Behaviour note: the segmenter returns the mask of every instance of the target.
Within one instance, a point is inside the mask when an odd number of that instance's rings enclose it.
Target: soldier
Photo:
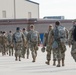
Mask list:
[[[47,46],[48,42],[48,36],[51,29],[51,26],[49,26],[48,31],[47,30],[44,34],[43,42],[43,46],[41,50],[43,52],[45,52],[45,47]]]
[[[71,44],[72,45],[71,52],[71,54],[73,58],[75,61],[76,63],[76,20],[73,21],[73,26],[69,31],[69,48]]]
[[[12,55],[13,57],[13,36],[12,31],[9,31],[8,36],[8,44],[9,52],[9,56],[11,56]]]
[[[0,31],[0,52],[2,52],[2,31]]]
[[[30,42],[30,48],[32,55],[33,61],[31,62],[35,62],[36,60],[37,55],[38,45],[40,41],[40,39],[38,31],[33,30],[35,29],[34,25],[31,25],[30,28],[30,30],[28,34],[28,39]]]
[[[53,45],[53,54],[54,58],[53,56],[54,60],[53,65],[56,65],[56,59],[58,62],[57,67],[60,67],[60,62],[62,59],[62,66],[64,66],[65,53],[66,49],[65,43],[66,33],[66,28],[64,26],[60,25],[60,22],[58,21],[55,22],[55,27],[53,31],[54,35],[53,33],[54,37],[54,41],[52,47]]]
[[[53,28],[52,24],[49,25],[48,34],[47,42],[46,49],[47,54],[46,57],[47,61],[45,63],[48,65],[50,65],[51,56],[51,52],[52,48],[53,37],[52,32],[53,34]]]
[[[17,26],[16,31],[13,35],[13,39],[15,50],[15,57],[16,59],[15,60],[17,61],[19,57],[19,61],[21,61],[21,53],[23,48],[24,36],[22,32],[20,31],[20,27],[18,27]]]
[[[7,49],[8,40],[7,37],[7,33],[4,31],[3,31],[1,36],[2,40],[1,44],[2,46],[2,55],[6,55]]]
[[[28,32],[26,29],[27,28],[23,28],[23,32],[25,40],[25,45],[23,47],[22,54],[23,58],[25,58],[25,54],[27,51],[27,60],[29,57],[29,53],[28,42],[27,38]]]

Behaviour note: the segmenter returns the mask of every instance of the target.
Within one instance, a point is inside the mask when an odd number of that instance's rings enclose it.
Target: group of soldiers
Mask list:
[[[9,31],[9,33],[7,33],[3,31],[3,33],[1,30],[0,35],[0,53],[1,51],[3,56],[4,55],[9,54],[10,57],[12,54],[12,57],[15,52],[15,58],[16,62],[17,60],[21,61],[21,58],[25,58],[25,53],[27,56],[27,60],[29,57],[29,53],[31,50],[32,58],[33,58],[32,62],[35,62],[36,60],[37,54],[38,46],[40,42],[39,32],[35,30],[35,29],[34,25],[30,25],[30,31],[28,32],[26,28],[23,28],[21,31],[20,27],[18,27],[16,28],[16,32],[14,33],[11,32],[13,31]]]
[[[75,61],[76,61],[76,45],[75,47],[76,43],[75,33],[76,19],[73,23],[73,25],[72,29],[68,30],[63,26],[61,25],[60,21],[56,21],[55,24],[55,26],[51,24],[49,25],[48,30],[46,33],[44,33],[43,43],[43,47],[41,49],[42,52],[45,52],[45,49],[47,53],[46,58],[47,61],[45,62],[48,66],[49,64],[50,66],[51,54],[53,54],[53,66],[61,67],[59,66],[61,66],[61,62],[62,62],[62,66],[66,65],[64,63],[65,58],[66,46],[66,41],[69,45],[69,48],[71,44],[72,46],[71,54]],[[31,51],[32,59],[33,59],[32,62],[35,62],[36,60],[37,54],[38,48],[39,50],[39,45],[41,42],[39,32],[35,30],[35,26],[34,25],[30,25],[30,31],[27,31],[26,27],[25,29],[24,27],[21,31],[20,27],[18,27],[16,28],[16,32],[14,33],[11,32],[13,31],[9,31],[9,33],[3,32],[1,30],[0,35],[0,53],[1,51],[3,56],[4,55],[7,53],[8,53],[10,57],[11,55],[13,56],[14,51],[15,53],[15,58],[16,62],[17,60],[21,61],[21,58],[25,58],[25,54],[27,54],[27,60],[29,57],[29,51]],[[56,64],[57,61],[57,66]]]
[[[48,65],[50,65],[51,55],[52,53],[53,55],[53,66],[55,66],[60,67],[62,63],[62,67],[63,66],[65,65],[64,61],[65,63],[64,59],[65,61],[65,53],[67,49],[66,48],[66,44],[68,44],[70,48],[70,46],[72,46],[71,49],[71,55],[75,61],[76,63],[76,45],[75,47],[76,43],[76,35],[75,37],[76,33],[76,29],[75,31],[76,24],[76,20],[74,20],[73,23],[73,25],[71,29],[70,30],[66,29],[63,25],[61,25],[60,21],[56,21],[55,24],[55,27],[53,27],[54,25],[50,24],[48,28],[48,30],[49,31],[45,32],[44,37],[43,46],[41,50],[43,51],[41,52],[45,52],[45,49],[47,53],[46,56],[46,60],[48,61],[44,62]],[[57,61],[57,66],[56,64]]]

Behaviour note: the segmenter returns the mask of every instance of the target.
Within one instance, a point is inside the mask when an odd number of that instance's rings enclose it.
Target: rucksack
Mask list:
[[[12,41],[13,37],[12,38],[12,34],[8,34],[8,40],[9,42]]]
[[[16,32],[14,36],[15,42],[21,42],[22,40],[22,33],[20,32]]]
[[[55,39],[60,39],[61,41],[65,41],[66,35],[66,31],[65,27],[60,25],[61,26],[56,27],[55,32],[54,30],[54,35]]]
[[[76,40],[76,26],[74,26],[73,34],[73,38],[75,42]]]
[[[33,31],[31,35],[31,41],[33,42],[37,42],[38,40],[38,35],[37,31]]]

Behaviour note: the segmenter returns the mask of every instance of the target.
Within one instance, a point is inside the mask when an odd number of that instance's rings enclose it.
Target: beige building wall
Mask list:
[[[15,18],[14,17],[14,10],[13,6],[14,8],[13,1],[14,0],[0,0],[0,19],[8,19],[6,18],[11,19]]]
[[[39,18],[39,4],[38,4],[24,0],[16,0],[15,4],[16,2],[16,18]]]
[[[31,18],[39,18],[39,3],[34,2],[25,0],[0,0],[0,19],[21,19],[28,18],[26,19]]]

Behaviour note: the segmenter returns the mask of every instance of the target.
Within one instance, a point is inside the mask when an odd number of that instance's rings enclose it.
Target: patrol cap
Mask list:
[[[56,21],[55,23],[56,25],[60,25],[60,21]]]
[[[49,27],[52,27],[52,24],[50,24]]]
[[[34,25],[30,25],[30,28],[34,28]]]
[[[23,30],[26,30],[26,28],[23,28]]]
[[[20,30],[20,27],[17,27],[16,30]]]

